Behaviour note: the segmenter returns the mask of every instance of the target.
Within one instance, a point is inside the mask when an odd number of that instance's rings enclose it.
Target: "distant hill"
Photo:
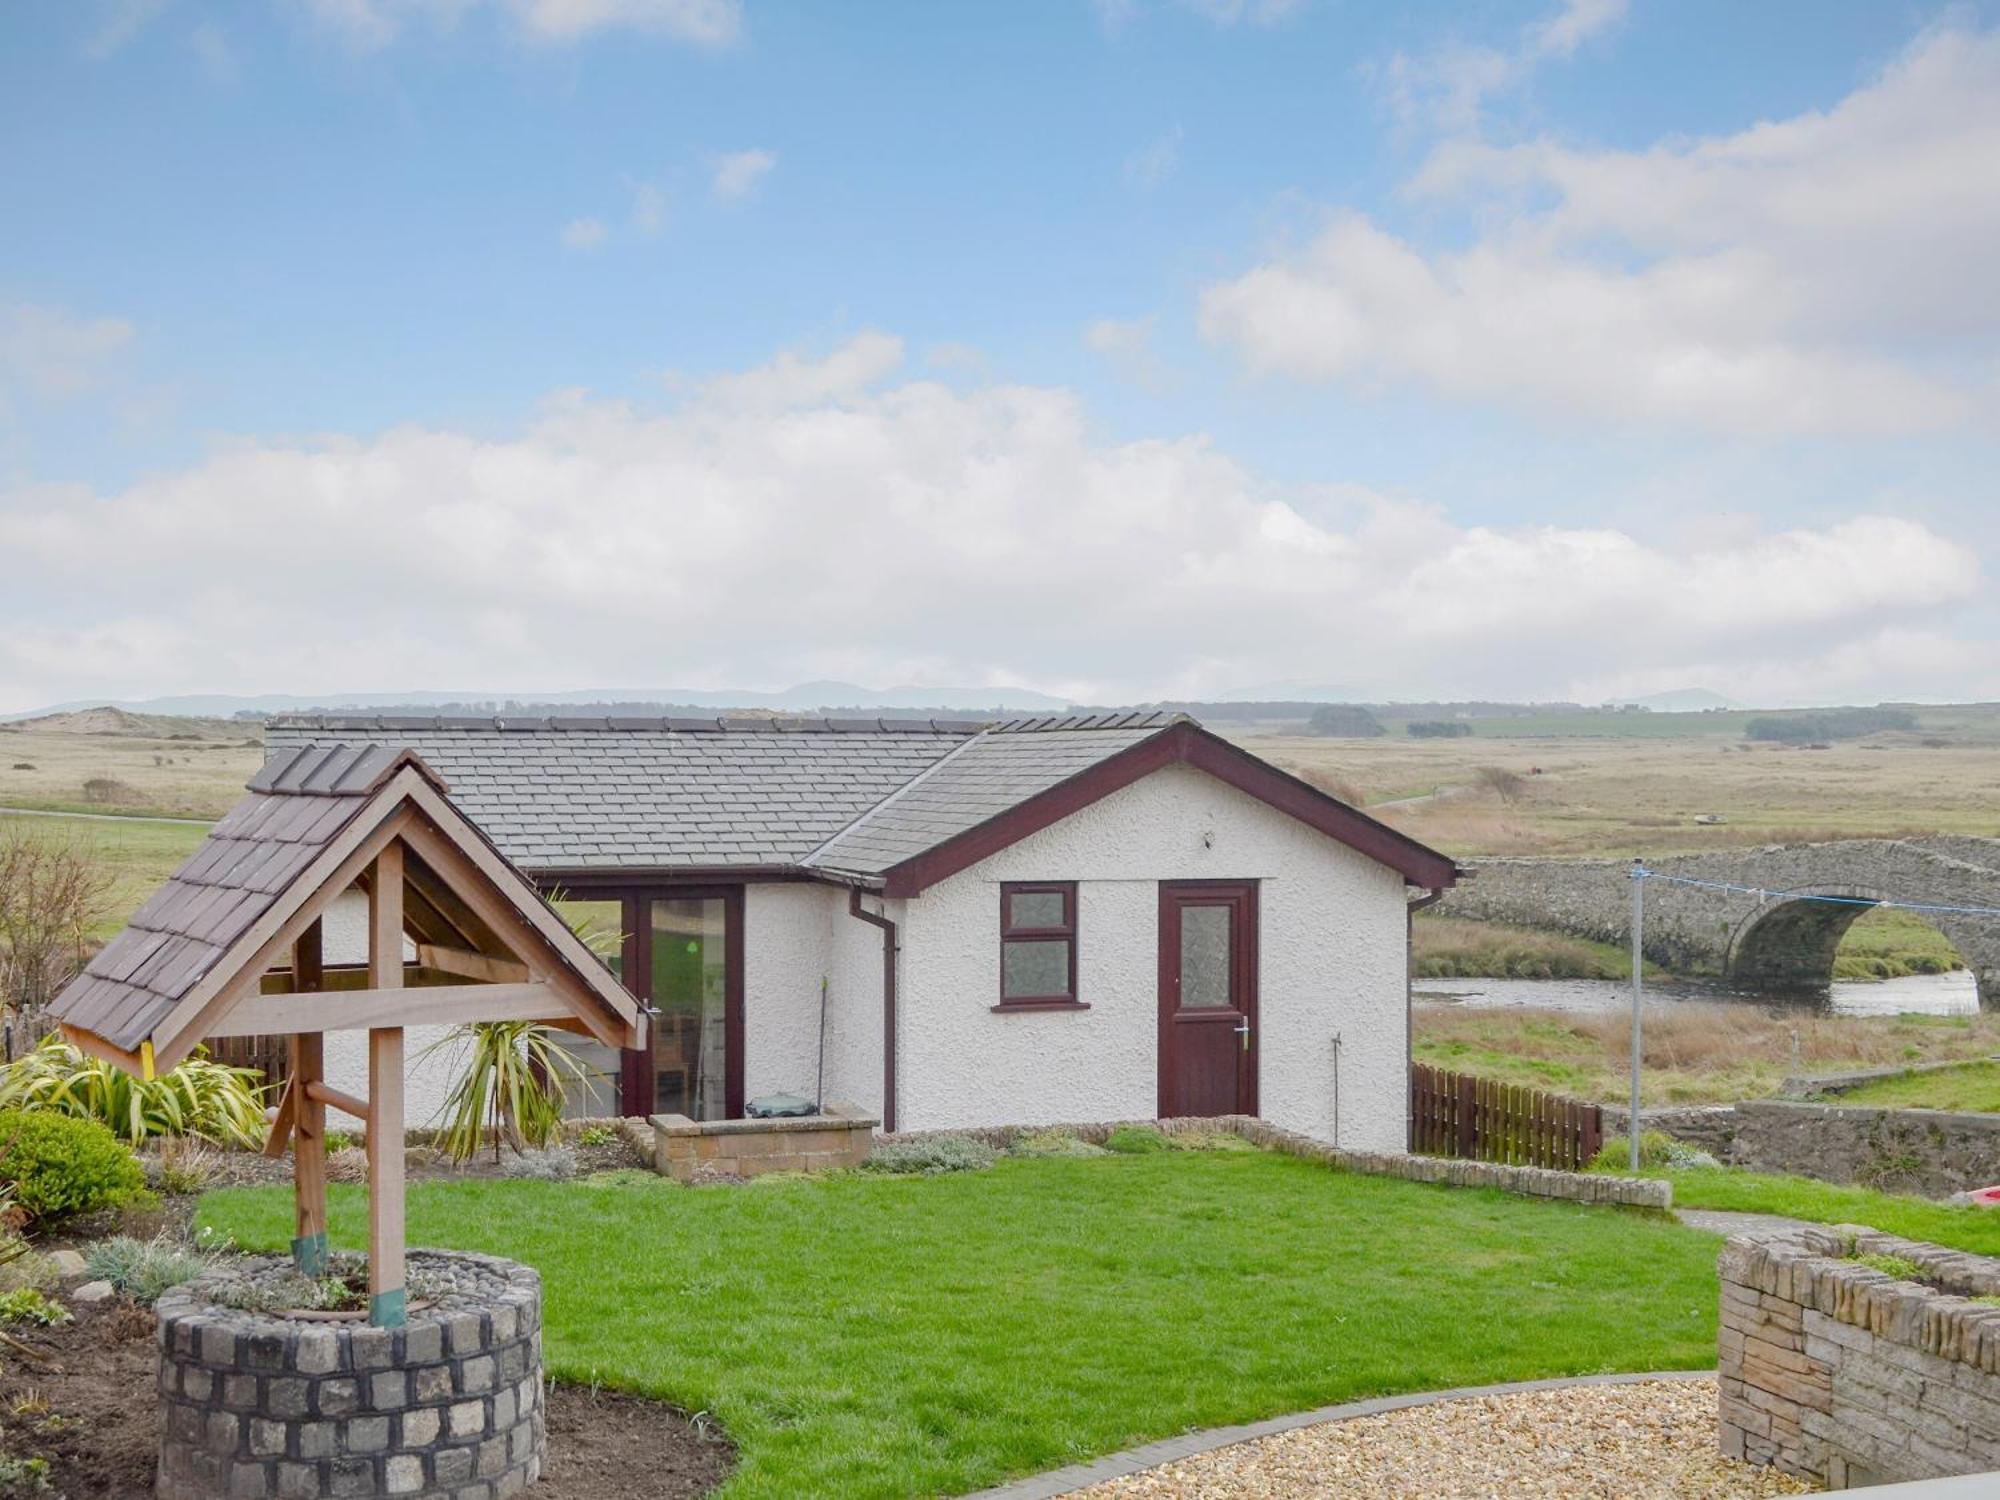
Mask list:
[[[1036,713],[1061,711],[1066,700],[1019,687],[959,688],[895,687],[879,690],[839,681],[814,681],[777,692],[742,690],[704,691],[680,689],[598,689],[543,693],[431,691],[332,694],[180,695],[138,700],[77,700],[0,719],[28,720],[81,711],[113,710],[147,715],[215,718],[323,711],[441,712],[488,714],[591,708],[597,711],[742,708],[805,713],[842,709],[909,711],[923,709],[968,713],[1007,712]]]

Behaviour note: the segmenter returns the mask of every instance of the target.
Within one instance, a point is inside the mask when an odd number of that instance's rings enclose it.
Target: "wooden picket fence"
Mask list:
[[[1410,1074],[1410,1150],[1415,1153],[1566,1170],[1582,1170],[1603,1146],[1603,1122],[1601,1106],[1522,1087],[1416,1064]]]

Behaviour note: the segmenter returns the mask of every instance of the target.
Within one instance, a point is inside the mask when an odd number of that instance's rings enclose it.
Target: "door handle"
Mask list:
[[[1243,1038],[1242,1049],[1247,1052],[1249,1048],[1251,1028],[1247,1017],[1245,1017],[1240,1025],[1234,1028],[1235,1032]]]

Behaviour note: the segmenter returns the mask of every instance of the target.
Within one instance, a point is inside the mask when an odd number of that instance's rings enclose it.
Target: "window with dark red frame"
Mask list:
[[[999,1002],[993,1010],[1077,1009],[1088,1008],[1077,997],[1077,886],[1075,882],[1018,882],[1001,884],[1000,905],[1001,952]]]

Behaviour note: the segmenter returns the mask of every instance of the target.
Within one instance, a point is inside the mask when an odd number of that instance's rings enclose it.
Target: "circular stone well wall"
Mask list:
[[[426,1286],[432,1305],[413,1310],[405,1328],[295,1319],[223,1306],[214,1297],[227,1282],[280,1274],[289,1263],[270,1256],[232,1260],[159,1298],[159,1388],[163,1419],[156,1495],[162,1500],[330,1500],[334,1497],[447,1497],[451,1500],[496,1500],[519,1493],[538,1478],[545,1448],[539,1275],[519,1263],[473,1254],[411,1251],[408,1260],[412,1280]]]

